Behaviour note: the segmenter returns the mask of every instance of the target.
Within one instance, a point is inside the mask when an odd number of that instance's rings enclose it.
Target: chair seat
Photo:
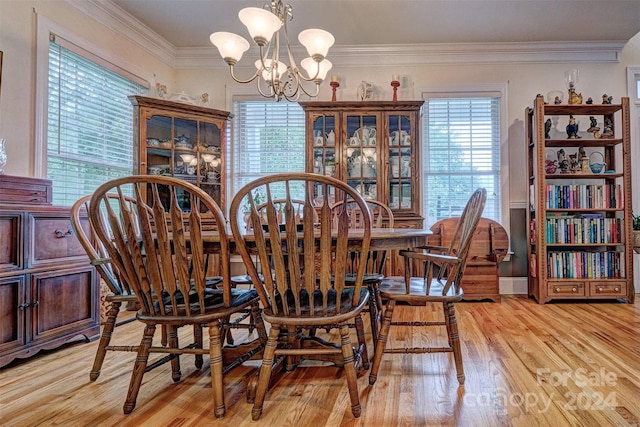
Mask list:
[[[208,316],[215,313],[215,318],[222,318],[238,311],[237,307],[247,306],[258,299],[258,295],[256,289],[231,289],[231,299],[230,306],[225,309],[223,299],[223,290],[206,288],[205,291],[205,307],[203,316]],[[200,312],[200,307],[199,298],[196,292],[192,290],[189,294],[189,301],[192,312]],[[175,323],[175,317],[172,310],[171,299],[167,294],[163,298],[167,310],[166,321]],[[182,295],[179,292],[176,298],[178,310],[178,315],[187,316]],[[138,319],[142,321],[148,318],[160,324],[163,320],[163,316],[157,315],[147,316],[139,312]],[[155,301],[154,305],[156,313],[160,313],[159,303]]]
[[[363,287],[360,291],[360,295],[358,305],[352,306],[354,288],[345,288],[341,295],[341,300],[340,311],[336,313],[336,306],[335,301],[327,303],[327,315],[321,315],[322,307],[317,305],[315,309],[316,317],[310,316],[310,308],[309,304],[301,304],[301,315],[296,315],[294,311],[288,315],[282,312],[274,314],[270,308],[265,308],[263,312],[264,320],[270,323],[303,326],[315,326],[332,325],[349,319],[362,310],[367,303],[368,305],[369,294],[368,289]]]
[[[456,302],[461,300],[463,296],[463,291],[460,286],[456,292],[456,286],[451,286],[447,294],[443,295],[443,289],[446,282],[433,279],[428,292],[424,281],[421,277],[412,277],[410,280],[409,292],[406,291],[405,278],[398,276],[385,278],[380,284],[379,291],[382,298],[387,299],[393,299],[397,301],[426,302],[432,301],[451,302]]]
[[[363,284],[373,284],[378,283],[386,277],[382,274],[374,273],[365,273],[363,277]],[[355,278],[356,278],[355,274],[345,274],[345,281],[348,286],[352,285],[352,283],[355,283]]]

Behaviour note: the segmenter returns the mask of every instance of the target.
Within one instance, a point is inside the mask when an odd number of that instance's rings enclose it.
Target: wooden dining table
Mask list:
[[[425,244],[428,236],[434,234],[430,229],[393,228],[373,228],[371,236],[370,250],[396,250],[405,249]],[[215,253],[219,251],[219,234],[214,231],[205,231],[203,234],[204,253]],[[348,245],[350,250],[356,250],[360,248],[363,234],[362,230],[350,230],[349,235],[349,241]],[[229,231],[229,235],[232,253],[235,252],[234,238]],[[253,242],[253,234],[250,232],[245,232],[244,237],[249,242]],[[320,236],[318,231],[318,237]]]

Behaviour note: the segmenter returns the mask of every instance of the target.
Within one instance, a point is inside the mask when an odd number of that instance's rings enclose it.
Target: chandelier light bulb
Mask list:
[[[275,32],[279,30],[282,25],[281,20],[273,13],[264,9],[253,7],[241,9],[238,15],[240,20],[247,28],[251,36],[259,46],[263,46],[269,43]]]
[[[301,65],[307,73],[308,77],[314,80],[323,81],[326,77],[327,74],[332,67],[332,63],[328,60],[324,59],[318,63],[312,57],[308,57],[301,60]]]
[[[306,48],[309,55],[314,59],[319,58],[320,60],[327,56],[329,48],[335,43],[335,39],[331,33],[321,29],[308,29],[301,32],[298,37],[301,44]]]
[[[221,56],[228,64],[233,65],[239,61],[244,53],[251,47],[248,41],[242,37],[236,34],[227,32],[216,32],[210,35],[210,40],[213,45],[217,47]]]
[[[258,70],[262,70],[261,77],[267,82],[273,83],[273,81],[282,80],[282,78],[287,71],[287,65],[280,61],[277,62],[277,66],[274,70],[273,64],[273,60],[267,60],[263,63],[266,67],[265,69],[261,60],[256,60],[255,65]]]

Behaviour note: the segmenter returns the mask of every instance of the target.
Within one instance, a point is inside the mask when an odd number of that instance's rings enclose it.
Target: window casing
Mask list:
[[[482,187],[486,188],[488,196],[483,215],[502,223],[501,148],[501,97],[482,94],[475,96],[453,94],[445,96],[426,97],[423,120],[423,181],[425,190],[423,204],[426,224],[432,224],[441,219],[460,215],[468,199],[475,189]]]
[[[56,43],[55,36],[51,36],[48,55],[47,137],[46,176],[53,181],[53,201],[54,205],[69,206],[82,196],[93,192],[102,182],[133,173],[133,124],[132,107],[127,97],[133,94],[144,94],[145,87],[81,55],[81,49],[68,50],[69,43]]]

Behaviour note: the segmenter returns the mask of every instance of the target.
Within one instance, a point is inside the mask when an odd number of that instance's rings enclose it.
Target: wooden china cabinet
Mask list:
[[[134,107],[134,143],[139,154],[137,169],[137,173],[171,176],[191,182],[204,190],[225,210],[226,174],[226,138],[227,124],[233,115],[229,112],[190,104],[140,96],[130,96],[129,98]],[[188,199],[184,199],[182,208],[189,209]]]
[[[305,112],[306,128],[306,171],[333,176],[356,188],[366,198],[378,200],[390,206],[394,213],[395,228],[423,228],[424,219],[421,215],[422,193],[420,182],[420,150],[421,112],[423,101],[371,101],[317,102],[299,102]],[[392,261],[392,271],[399,274],[403,268],[395,257]]]

